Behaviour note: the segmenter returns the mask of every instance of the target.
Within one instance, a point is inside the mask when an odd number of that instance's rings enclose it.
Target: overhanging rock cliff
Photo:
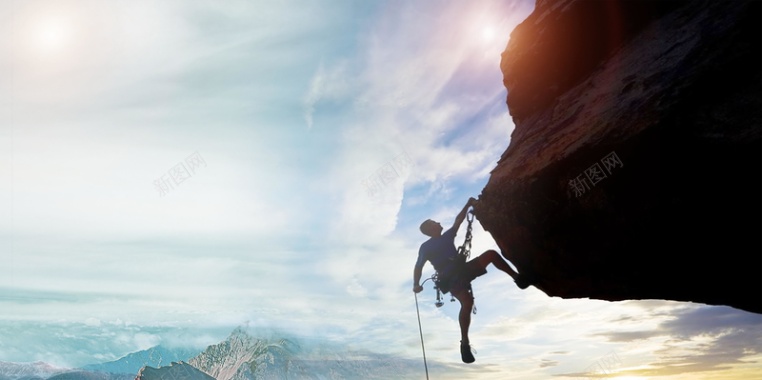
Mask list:
[[[516,125],[508,148],[498,162],[474,209],[478,219],[517,269],[535,279],[535,286],[550,296],[607,300],[660,299],[729,306],[762,314],[762,116],[761,1],[648,1],[538,0],[534,12],[514,30],[501,62],[509,111]]]

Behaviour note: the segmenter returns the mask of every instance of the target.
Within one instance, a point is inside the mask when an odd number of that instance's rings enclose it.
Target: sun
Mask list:
[[[493,42],[496,36],[496,32],[494,27],[490,26],[485,26],[484,28],[483,26],[481,33],[482,41],[487,44]]]
[[[72,29],[67,20],[62,18],[48,18],[37,22],[34,29],[34,41],[36,46],[41,52],[48,53],[55,53],[64,50],[68,44],[71,38]]]

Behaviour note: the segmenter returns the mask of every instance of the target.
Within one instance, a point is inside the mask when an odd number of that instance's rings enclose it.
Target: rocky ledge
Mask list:
[[[474,212],[484,228],[493,236],[505,256],[542,291],[553,297],[611,300],[660,299],[729,306],[762,314],[762,116],[761,1],[652,1],[538,0],[534,12],[513,31],[501,62],[509,112],[516,124],[511,140],[481,194]]]

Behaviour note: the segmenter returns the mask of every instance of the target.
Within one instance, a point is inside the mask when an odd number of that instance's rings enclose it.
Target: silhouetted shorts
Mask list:
[[[475,259],[461,265],[450,273],[444,275],[440,274],[437,280],[437,286],[442,293],[447,293],[453,291],[457,292],[470,289],[471,283],[474,279],[487,273],[486,268],[480,266]]]

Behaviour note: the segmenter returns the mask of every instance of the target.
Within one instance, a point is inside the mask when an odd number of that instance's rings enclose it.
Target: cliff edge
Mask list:
[[[477,218],[518,271],[532,278],[537,288],[553,297],[611,300],[660,299],[729,306],[762,314],[762,78],[761,1],[642,1],[538,0],[534,12],[514,30],[501,60],[508,109],[516,125],[509,145],[491,174],[475,208]]]

